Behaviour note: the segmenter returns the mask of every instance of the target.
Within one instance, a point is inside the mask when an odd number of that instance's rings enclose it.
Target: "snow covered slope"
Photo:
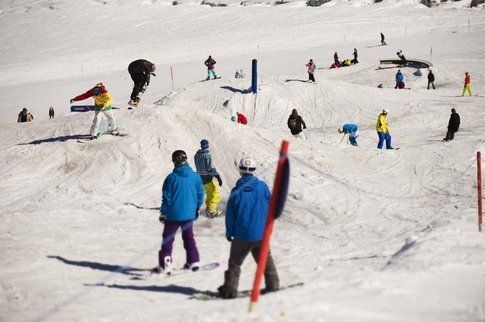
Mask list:
[[[221,262],[219,270],[164,278],[147,277],[147,270],[156,264],[161,232],[158,215],[162,180],[172,169],[171,152],[182,147],[191,157],[204,137],[211,142],[213,158],[224,182],[222,209],[238,176],[234,163],[245,154],[259,161],[258,175],[272,186],[280,140],[290,139],[291,183],[285,215],[277,222],[272,248],[282,283],[306,282],[304,286],[262,297],[255,321],[479,321],[485,319],[485,236],[476,231],[475,150],[484,149],[484,96],[459,98],[465,70],[471,72],[474,92],[484,95],[484,11],[461,8],[461,3],[429,9],[415,3],[389,2],[366,6],[364,2],[333,2],[319,8],[307,8],[298,3],[281,6],[235,6],[213,8],[186,3],[177,7],[156,1],[139,4],[128,0],[80,3],[73,1],[2,1],[0,19],[3,63],[0,67],[0,229],[0,320],[11,321],[155,321],[247,321],[247,299],[204,302],[189,299],[198,290],[215,290],[222,282],[229,246],[224,237],[224,218],[196,221],[196,238],[203,262]],[[125,137],[104,136],[94,142],[78,143],[88,132],[93,113],[67,113],[68,100],[101,80],[107,84],[120,108],[114,113]],[[378,59],[390,57],[401,47],[410,56],[433,61],[437,90],[427,92],[425,77],[415,77],[413,69],[403,69],[409,90],[393,90],[394,69],[376,70]],[[144,107],[129,112],[125,107],[132,85],[125,68],[131,60],[142,57],[155,61],[159,72],[144,96]],[[376,151],[375,119],[383,107],[390,110],[389,119],[396,151]],[[250,81],[232,79],[235,69],[243,68],[248,74],[250,58],[259,58],[261,71],[259,96],[245,93]],[[307,140],[292,139],[286,127],[287,116],[296,107],[308,125]],[[344,69],[328,70],[334,52],[349,57],[354,46],[359,49],[361,64]],[[344,143],[336,130],[346,122],[357,122],[361,129],[358,149]],[[461,114],[461,128],[453,142],[442,143],[452,106]],[[206,82],[202,62],[209,53],[215,56],[222,79]],[[240,289],[250,288],[256,266],[249,257],[243,267]],[[304,63],[311,57],[317,62],[317,84],[307,84]],[[17,112],[26,105],[36,117],[33,123],[14,124]],[[170,92],[168,66],[174,66],[176,87],[162,107],[152,104]],[[247,115],[250,125],[245,127],[228,121],[237,110]],[[183,246],[178,236],[173,261],[181,267],[185,260]],[[377,46],[380,30],[388,37],[388,47]],[[47,108],[53,104],[59,116],[47,121]]]

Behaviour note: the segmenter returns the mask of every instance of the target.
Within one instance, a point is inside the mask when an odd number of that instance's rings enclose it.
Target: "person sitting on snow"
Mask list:
[[[24,122],[30,122],[35,118],[28,112],[27,108],[23,108],[21,112],[18,115],[17,123]]]
[[[242,125],[247,125],[247,119],[242,113],[236,112],[237,118],[237,123],[244,124]]]
[[[358,136],[357,131],[358,133],[358,126],[355,124],[344,124],[342,129],[338,129],[338,132],[345,135],[345,134],[349,134],[349,140],[352,146],[357,146],[357,142],[356,140]]]
[[[237,297],[242,263],[250,252],[257,263],[259,259],[261,248],[271,195],[270,191],[266,183],[260,180],[253,174],[256,169],[256,163],[254,159],[248,158],[242,158],[239,163],[239,172],[241,176],[232,190],[227,203],[225,223],[226,229],[226,239],[231,243],[228,267],[224,274],[224,284],[218,288],[219,294],[222,298],[228,299]],[[277,291],[280,287],[278,274],[276,268],[271,252],[268,252],[267,262],[264,274],[266,287],[265,292]]]

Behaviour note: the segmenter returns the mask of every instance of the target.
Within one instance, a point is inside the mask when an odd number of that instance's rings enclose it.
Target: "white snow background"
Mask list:
[[[225,1],[227,7],[212,7],[188,0],[174,7],[170,1],[142,0],[69,1],[65,0],[4,0],[0,2],[0,257],[0,321],[473,321],[485,321],[485,233],[477,232],[476,150],[485,151],[485,57],[485,12],[483,7],[469,9],[469,1],[448,2],[431,9],[413,0],[386,0],[375,4],[367,0],[333,1],[314,9],[297,0],[283,5],[254,1]],[[284,217],[277,221],[271,244],[282,285],[304,282],[304,286],[260,297],[257,315],[247,315],[248,299],[202,302],[189,298],[193,292],[216,289],[222,282],[230,247],[224,236],[224,219],[199,218],[194,228],[202,263],[221,262],[217,270],[177,276],[132,279],[156,265],[162,227],[158,220],[162,181],[172,169],[170,154],[176,149],[185,149],[191,158],[203,138],[209,139],[214,162],[224,180],[222,210],[239,175],[233,162],[246,155],[258,161],[258,175],[272,187],[278,152],[282,139],[290,139],[291,181]],[[80,144],[76,139],[88,133],[93,113],[69,113],[69,99],[91,88],[102,80],[114,97],[115,116],[126,137],[104,136],[97,141]],[[395,69],[376,70],[379,58],[394,58],[398,48],[408,57],[432,61],[438,89],[426,91],[426,69],[419,78],[413,68],[402,68],[408,90],[393,90]],[[157,70],[138,110],[126,110],[132,85],[126,66],[139,57],[155,62]],[[390,111],[388,118],[396,151],[376,150],[375,120],[383,107]],[[292,139],[285,124],[291,109],[296,108],[308,124],[307,140]],[[252,58],[258,58],[260,91],[257,97],[243,92],[250,86],[250,77],[234,80],[234,71],[242,68],[249,77]],[[336,130],[346,122],[356,122],[361,127],[358,149],[346,144]],[[442,142],[452,106],[461,116],[461,127],[453,142]],[[329,71],[336,50],[342,58],[351,58],[352,48],[358,48],[360,65]],[[243,266],[240,289],[251,288],[256,265],[249,256]],[[216,58],[219,80],[203,82],[207,74],[203,62],[209,54]],[[476,97],[460,97],[465,71],[470,71]],[[312,57],[317,65],[316,84],[306,83],[305,63]],[[186,257],[178,234],[174,249],[174,265],[181,268]],[[16,116],[26,106],[36,118],[30,123],[16,124]],[[249,126],[233,124],[229,118],[238,110],[249,118]],[[48,120],[48,106],[56,109],[56,119]],[[388,46],[380,46],[379,32],[385,33]],[[171,90],[170,67],[174,70],[175,90]],[[167,95],[163,106],[153,104]]]

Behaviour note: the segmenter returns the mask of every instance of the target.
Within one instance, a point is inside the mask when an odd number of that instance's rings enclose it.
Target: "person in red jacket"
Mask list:
[[[473,93],[471,87],[471,78],[469,73],[467,71],[465,74],[465,82],[462,94],[463,97],[467,91],[471,97],[472,95],[473,97]]]
[[[236,113],[237,115],[237,123],[244,124],[242,125],[247,125],[247,118],[242,114],[238,112]]]

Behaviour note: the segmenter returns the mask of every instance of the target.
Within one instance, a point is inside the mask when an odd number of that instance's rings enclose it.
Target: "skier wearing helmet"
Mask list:
[[[239,163],[239,170],[241,177],[232,190],[227,204],[226,213],[226,239],[231,243],[229,263],[224,275],[224,284],[218,288],[219,293],[222,298],[233,298],[237,297],[237,292],[241,270],[241,266],[249,252],[257,262],[263,237],[265,225],[271,194],[267,185],[253,174],[256,169],[256,162],[251,158],[242,158]],[[268,253],[267,263],[265,271],[265,283],[267,292],[275,291],[279,289],[279,279],[272,255]]]
[[[102,82],[99,82],[96,86],[86,92],[71,99],[70,103],[87,99],[88,98],[93,97],[95,102],[95,115],[92,126],[90,132],[91,138],[95,139],[99,137],[98,128],[100,123],[100,119],[98,116],[100,112],[103,112],[108,121],[109,126],[108,131],[109,134],[117,134],[117,128],[115,120],[112,111],[112,98],[110,94],[106,89]]]
[[[386,149],[393,149],[391,143],[390,127],[388,126],[387,121],[388,110],[387,109],[383,109],[382,113],[379,115],[377,121],[376,126],[376,130],[379,138],[379,142],[377,147],[378,149],[382,149],[384,141],[386,142]]]
[[[183,150],[178,150],[172,153],[172,161],[174,165],[174,170],[168,175],[164,181],[162,191],[162,200],[160,211],[159,221],[164,224],[162,245],[158,255],[159,265],[152,270],[153,273],[159,273],[163,272],[170,274],[172,267],[172,251],[174,238],[178,229],[181,228],[184,245],[186,252],[186,262],[183,268],[195,271],[199,269],[199,254],[194,237],[193,230],[193,223],[198,217],[198,212],[204,197],[204,191],[200,176],[192,170],[187,161],[187,155]]]
[[[134,83],[133,89],[130,98],[128,105],[136,107],[140,101],[140,95],[144,93],[147,87],[150,83],[150,75],[156,76],[154,72],[155,72],[156,68],[155,64],[147,60],[143,59],[139,59],[130,63],[128,67],[128,71]]]

